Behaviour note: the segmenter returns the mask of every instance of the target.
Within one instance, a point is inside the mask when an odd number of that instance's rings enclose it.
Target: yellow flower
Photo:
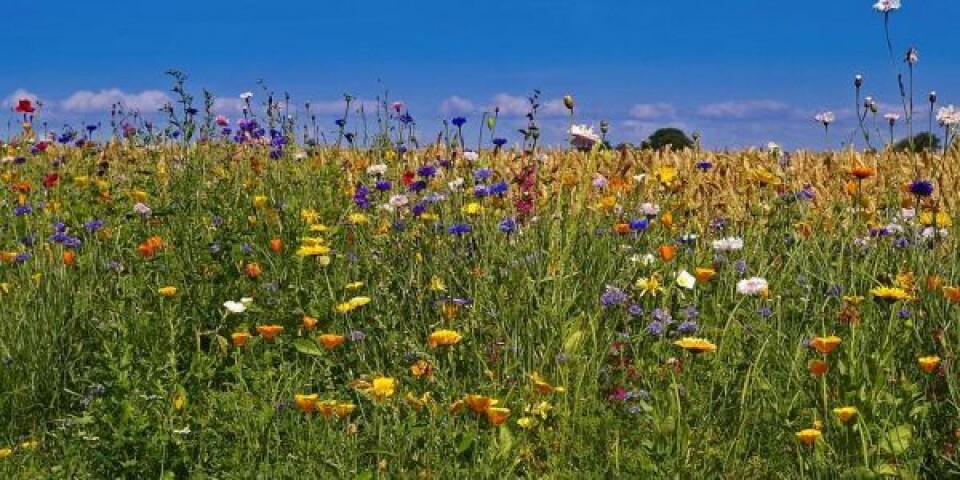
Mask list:
[[[4,448],[0,448],[0,459],[2,459],[8,457],[13,454],[13,449],[8,447],[2,447]]]
[[[446,287],[444,281],[440,277],[436,276],[432,276],[430,281],[429,290],[434,291],[446,291]]]
[[[261,209],[266,206],[269,199],[267,196],[262,195],[258,195],[253,197],[253,204],[256,208]]]
[[[138,190],[136,190],[131,193],[133,199],[138,202],[146,202],[148,199],[148,193],[144,191]]]
[[[344,287],[348,290],[354,290],[362,288],[364,286],[364,282],[360,281],[349,283]]]
[[[39,445],[39,442],[34,440],[23,441],[19,446],[19,450],[32,450],[36,449]]]
[[[541,394],[561,393],[565,391],[565,388],[560,386],[553,386],[540,376],[539,372],[535,372],[530,375],[530,377],[536,391]]]
[[[648,295],[655,296],[664,291],[659,278],[659,273],[655,273],[649,277],[641,278],[636,281],[635,286],[640,292],[641,297]]]
[[[176,295],[177,291],[177,287],[173,286],[164,286],[157,290],[160,295],[166,297],[172,297]]]
[[[477,413],[483,413],[498,403],[498,401],[490,397],[473,394],[469,394],[465,396],[464,401],[470,409]]]
[[[363,296],[359,296],[351,298],[348,302],[351,305],[352,309],[355,309],[365,305],[371,302],[371,298]]]
[[[598,204],[598,208],[606,210],[612,210],[616,205],[616,197],[612,196],[606,196],[601,198]]]
[[[300,213],[300,217],[302,221],[312,226],[319,221],[319,215],[315,210],[311,209],[301,209]]]
[[[334,412],[337,417],[342,418],[349,416],[355,409],[357,407],[352,403],[337,403],[334,408]]]
[[[347,218],[348,222],[354,225],[360,225],[369,223],[369,218],[365,214],[361,213],[352,213]]]
[[[925,373],[929,374],[933,372],[939,365],[941,361],[940,357],[936,356],[927,356],[918,358],[918,362],[921,368]]]
[[[857,407],[848,406],[846,407],[835,408],[833,411],[834,413],[842,423],[847,423],[853,419],[858,413]]]
[[[919,215],[919,222],[925,226],[929,226],[944,227],[944,228],[952,226],[952,220],[949,214],[944,211],[939,211],[936,215],[936,218],[932,212],[924,212]]]
[[[416,410],[420,410],[425,406],[432,402],[431,392],[426,392],[420,397],[418,397],[411,392],[408,392],[405,397],[405,400]]]
[[[462,336],[458,332],[451,330],[439,330],[430,334],[428,338],[428,344],[431,348],[435,348],[439,346],[451,346],[461,342]]]
[[[461,211],[465,214],[470,215],[478,215],[482,213],[484,209],[480,203],[475,202],[471,202],[462,207]]]
[[[673,184],[677,180],[678,176],[678,171],[676,167],[668,166],[663,166],[658,168],[655,174],[657,178],[662,184],[667,185]]]
[[[296,394],[294,398],[295,403],[300,410],[306,413],[312,413],[316,410],[318,401],[318,394]]]
[[[371,388],[368,391],[378,400],[382,400],[393,395],[395,393],[396,385],[395,379],[387,377],[378,377],[373,379]]]
[[[525,429],[530,429],[535,428],[538,423],[537,419],[530,417],[524,417],[516,421],[517,425]]]
[[[428,222],[435,221],[439,220],[439,215],[435,213],[429,212],[420,215],[420,219],[425,222]]]
[[[299,247],[296,253],[298,256],[309,257],[322,256],[328,256],[331,250],[329,247],[321,245],[307,246],[309,245],[304,245]]]
[[[915,298],[905,290],[897,287],[876,287],[869,292],[875,297],[886,300],[894,301],[905,300],[912,300]]]
[[[674,345],[694,353],[700,353],[707,352],[714,353],[717,349],[716,345],[704,339],[693,337],[685,337],[674,342]]]
[[[800,440],[802,442],[807,445],[812,445],[816,440],[822,436],[822,434],[819,430],[810,428],[811,429],[805,429],[801,431],[796,433],[796,435]]]

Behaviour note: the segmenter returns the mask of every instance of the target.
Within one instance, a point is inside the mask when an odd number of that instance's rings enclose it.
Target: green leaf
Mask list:
[[[471,448],[474,442],[476,435],[472,432],[468,432],[463,434],[461,440],[458,445],[457,450],[457,455],[462,455]]]
[[[505,426],[501,426],[499,433],[499,442],[500,455],[503,457],[507,457],[513,445],[513,438],[512,434],[509,429]]]
[[[887,432],[884,436],[880,444],[880,448],[884,451],[890,454],[897,455],[901,454],[909,448],[913,438],[912,430],[910,425],[901,425]]]
[[[323,352],[315,342],[309,339],[305,338],[299,338],[294,341],[294,345],[297,351],[306,355],[319,356],[323,355]]]

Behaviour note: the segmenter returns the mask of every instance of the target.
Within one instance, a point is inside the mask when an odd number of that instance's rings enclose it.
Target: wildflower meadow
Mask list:
[[[15,126],[0,148],[0,477],[5,478],[906,478],[960,478],[960,379],[955,362],[960,338],[960,262],[954,218],[960,206],[960,113],[943,101],[958,92],[914,93],[910,83],[920,55],[912,47],[902,59],[894,43],[889,50],[903,94],[886,113],[864,92],[884,74],[848,76],[854,127],[836,128],[837,114],[827,110],[805,120],[829,148],[710,150],[697,134],[684,146],[612,145],[610,124],[580,125],[576,93],[562,97],[566,137],[554,144],[541,141],[541,93],[530,92],[523,129],[504,128],[498,110],[449,118],[440,125],[420,124],[408,106],[381,94],[372,109],[346,94],[344,113],[331,125],[318,125],[310,105],[264,87],[238,96],[239,114],[220,114],[215,100],[178,71],[168,72],[173,100],[152,117],[117,103],[103,122],[54,128],[46,123],[44,103],[24,97],[8,109]],[[877,42],[897,19],[901,2],[881,0],[862,14],[878,24]]]

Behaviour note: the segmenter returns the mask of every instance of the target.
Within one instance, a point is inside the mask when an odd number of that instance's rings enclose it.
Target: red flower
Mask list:
[[[45,175],[43,182],[44,186],[48,189],[53,188],[58,182],[60,178],[57,172],[49,173],[49,174]]]
[[[405,186],[409,187],[412,183],[415,178],[415,173],[411,171],[406,171],[402,176],[402,182],[403,182]]]
[[[19,113],[34,113],[35,109],[30,99],[20,99],[17,106],[15,107],[15,111]]]

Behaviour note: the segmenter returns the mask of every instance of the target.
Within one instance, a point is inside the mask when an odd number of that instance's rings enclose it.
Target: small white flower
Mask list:
[[[648,253],[644,255],[643,255],[641,259],[641,263],[645,266],[649,266],[654,264],[656,261],[656,257],[652,254]]]
[[[693,289],[695,285],[696,281],[695,277],[685,270],[681,270],[677,275],[676,280],[677,285],[683,288],[688,289]]]
[[[230,300],[223,302],[223,305],[229,312],[238,314],[246,311],[247,307],[243,302],[237,302]]]
[[[738,237],[728,237],[712,241],[712,248],[717,251],[735,251],[742,250],[744,245],[743,239]]]
[[[253,97],[253,93],[248,91],[247,92],[241,93],[240,96],[241,99],[246,101],[247,100],[251,99]]]
[[[371,175],[375,175],[380,176],[384,175],[387,169],[387,165],[383,164],[375,164],[367,167],[367,173]]]
[[[951,127],[960,124],[960,111],[957,111],[953,105],[949,105],[948,107],[939,108],[936,118],[941,125]]]
[[[901,210],[901,217],[906,220],[910,220],[916,217],[916,213],[915,209],[911,208],[904,208],[902,209]]]
[[[151,208],[142,202],[139,202],[134,205],[133,210],[134,212],[143,216],[149,216],[152,212]]]
[[[815,115],[814,120],[825,125],[828,125],[834,122],[836,118],[834,113],[830,111],[819,113]]]
[[[585,145],[591,145],[600,140],[600,136],[595,133],[592,126],[582,125],[571,125],[568,132],[573,138],[573,142],[578,142]]]
[[[478,160],[479,160],[479,155],[477,152],[471,151],[466,151],[464,152],[463,153],[463,157],[466,161],[470,162],[474,162]]]
[[[876,4],[874,4],[873,8],[878,11],[883,13],[887,13],[893,10],[901,9],[901,0],[878,0]]]
[[[187,426],[181,429],[177,429],[173,430],[173,433],[179,435],[187,435],[191,433],[191,430],[189,426]]]
[[[307,158],[307,154],[304,152],[298,152],[294,155],[294,159],[299,160],[303,160]]]
[[[403,194],[397,194],[390,197],[389,202],[390,205],[396,208],[402,207],[408,204],[409,200],[407,196]]]
[[[382,204],[377,207],[379,210],[387,212],[392,213],[396,211],[396,207],[395,207],[389,203],[386,203]]]
[[[741,280],[737,283],[737,291],[742,294],[749,295],[758,295],[767,291],[768,289],[768,283],[766,279],[759,277],[752,277],[752,278]]]
[[[639,175],[634,175],[633,178],[636,182],[641,183],[645,183],[649,175],[645,174],[637,174]]]
[[[660,206],[655,204],[647,202],[649,203],[643,203],[640,207],[641,212],[645,215],[650,216],[655,216],[659,214],[660,210]]]
[[[464,179],[461,177],[459,177],[449,182],[448,181],[448,186],[451,191],[459,191],[462,187],[464,183]]]
[[[885,119],[892,123],[893,123],[900,119],[900,115],[896,113],[886,113],[884,116]]]

